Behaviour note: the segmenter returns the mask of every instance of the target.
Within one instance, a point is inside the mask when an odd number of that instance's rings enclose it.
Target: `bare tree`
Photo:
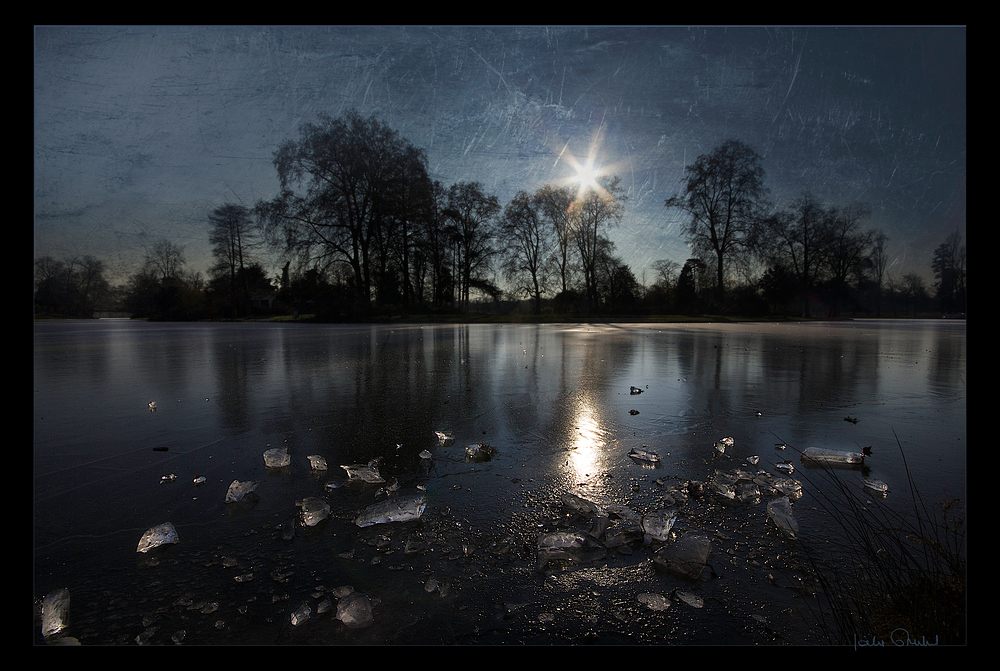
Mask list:
[[[495,240],[499,215],[502,208],[496,196],[486,193],[479,182],[458,182],[449,189],[445,214],[455,225],[453,236],[455,242],[460,283],[459,292],[459,301],[464,312],[469,309],[471,287],[475,286],[492,290],[492,286],[487,277],[493,257],[499,252]]]
[[[505,209],[500,225],[499,238],[505,249],[502,267],[506,279],[511,282],[515,293],[534,299],[534,313],[540,313],[542,296],[548,289],[548,274],[545,266],[551,249],[552,230],[547,226],[540,213],[542,206],[540,198],[530,196],[527,192],[519,191]]]
[[[879,230],[874,233],[872,240],[872,245],[869,257],[871,259],[873,272],[876,282],[876,316],[881,316],[881,305],[882,289],[888,261],[887,244],[890,238],[883,230]]]
[[[161,282],[173,279],[180,279],[185,262],[184,253],[184,248],[166,239],[161,239],[146,250],[144,265],[147,271]]]
[[[761,165],[761,157],[749,146],[738,140],[729,140],[707,154],[698,157],[694,163],[686,168],[684,193],[667,199],[665,205],[669,208],[679,209],[691,216],[684,229],[688,242],[697,250],[713,254],[716,260],[717,297],[721,305],[724,297],[725,263],[738,247],[749,244],[755,226],[762,220],[767,194],[764,184],[765,173]]]
[[[576,192],[575,188],[547,185],[538,190],[534,197],[538,204],[541,215],[551,228],[554,238],[552,249],[552,255],[560,280],[560,292],[567,292],[571,287],[575,255],[573,234],[572,207]]]
[[[599,306],[599,292],[598,263],[602,254],[609,254],[615,246],[607,235],[607,230],[619,223],[623,215],[625,196],[618,176],[605,176],[597,180],[598,188],[588,189],[574,200],[570,209],[573,234],[583,272],[586,291],[591,310]]]
[[[259,236],[249,210],[241,205],[225,204],[212,211],[208,218],[211,225],[209,236],[216,262],[214,272],[227,277],[230,297],[235,317],[238,307],[241,303],[248,313],[250,306],[250,294],[246,268],[254,262],[254,254],[260,243]]]

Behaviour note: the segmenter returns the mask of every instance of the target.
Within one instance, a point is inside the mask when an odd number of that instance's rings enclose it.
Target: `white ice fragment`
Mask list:
[[[863,463],[864,455],[860,452],[854,452],[815,447],[808,447],[802,452],[801,457],[803,462],[813,461],[817,463],[840,464],[858,464]]]
[[[320,455],[309,455],[307,458],[309,459],[312,470],[320,470],[324,471],[328,469],[327,463],[324,457]]]
[[[653,463],[658,463],[662,460],[658,453],[642,448],[632,448],[627,456],[633,457],[632,458]]]
[[[433,454],[429,451],[425,449],[420,452],[418,456],[422,459],[431,459]]]
[[[704,606],[704,602],[702,598],[690,592],[684,591],[675,591],[675,596],[689,605],[695,608],[701,608]]]
[[[454,437],[450,433],[446,432],[439,431],[435,431],[436,437],[440,446],[449,446],[454,444]]]
[[[145,553],[152,549],[161,545],[167,544],[178,543],[179,538],[174,527],[170,522],[155,526],[146,531],[139,541],[136,552]]]
[[[642,528],[645,536],[651,539],[659,541],[669,541],[671,528],[673,527],[677,514],[675,510],[668,509],[659,511],[643,516],[642,521]]]
[[[311,615],[311,610],[307,603],[303,603],[300,607],[291,614],[290,619],[292,625],[296,626],[303,623],[309,619]]]

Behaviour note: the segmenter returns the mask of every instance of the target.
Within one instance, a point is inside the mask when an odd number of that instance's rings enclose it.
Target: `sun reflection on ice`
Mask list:
[[[575,432],[572,442],[572,448],[569,453],[568,467],[572,471],[571,476],[576,482],[583,482],[597,473],[603,456],[603,449],[605,445],[605,433],[597,419],[594,407],[582,400],[576,409],[578,414],[572,419]]]

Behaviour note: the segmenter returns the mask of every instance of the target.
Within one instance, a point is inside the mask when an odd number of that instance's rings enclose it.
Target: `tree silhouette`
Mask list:
[[[767,194],[764,184],[765,173],[761,165],[761,157],[749,146],[738,140],[729,140],[707,154],[699,156],[694,163],[685,169],[684,193],[667,199],[665,203],[666,207],[679,209],[691,216],[683,230],[689,243],[695,250],[713,254],[716,260],[717,298],[721,306],[724,296],[725,266],[727,259],[739,246],[747,244],[753,237],[753,228],[762,220]]]

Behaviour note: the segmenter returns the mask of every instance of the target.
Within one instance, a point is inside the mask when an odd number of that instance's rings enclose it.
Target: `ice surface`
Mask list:
[[[225,503],[237,502],[241,500],[248,494],[254,491],[259,484],[259,481],[247,481],[241,482],[235,479],[229,487],[225,499]]]
[[[405,496],[389,499],[366,508],[355,520],[356,526],[365,527],[381,523],[404,522],[419,519],[426,508],[426,497],[422,495]]]
[[[299,504],[301,511],[301,517],[304,524],[311,527],[316,525],[321,521],[329,516],[331,509],[328,503],[322,499],[315,497],[305,497]]]
[[[307,458],[309,459],[312,470],[320,470],[324,471],[328,469],[327,463],[324,457],[317,455],[309,455]]]
[[[793,516],[791,508],[789,497],[781,497],[768,503],[767,508],[767,513],[769,517],[781,531],[783,533],[790,538],[796,538],[798,531],[798,527],[797,522]]]
[[[62,588],[48,594],[43,598],[42,607],[42,633],[43,637],[53,636],[61,632],[66,628],[70,601],[70,594],[68,589]]]
[[[688,532],[683,536],[659,549],[654,556],[654,566],[659,569],[679,576],[694,580],[699,579],[706,563],[711,550],[711,540],[706,536],[697,532]]]
[[[169,521],[151,528],[145,532],[138,544],[136,552],[145,553],[152,549],[165,544],[179,543],[179,538],[174,527]]]
[[[364,594],[353,591],[338,602],[336,618],[351,628],[361,628],[371,625],[373,621],[372,603],[370,598]]]
[[[281,447],[277,448],[272,448],[264,452],[263,455],[265,466],[269,468],[280,468],[288,466],[291,460],[286,448]]]

